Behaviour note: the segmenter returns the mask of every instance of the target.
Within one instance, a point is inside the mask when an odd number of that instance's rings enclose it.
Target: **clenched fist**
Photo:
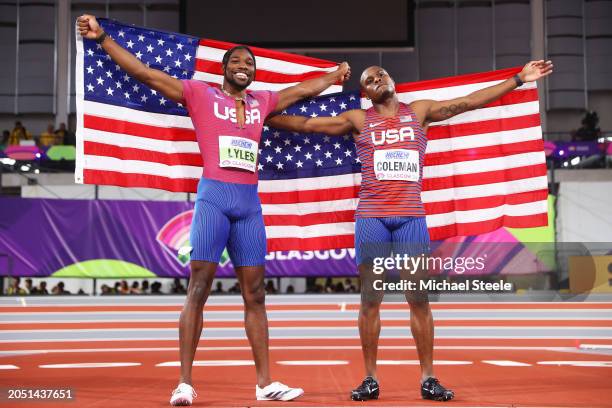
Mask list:
[[[345,82],[349,80],[350,79],[351,71],[349,64],[346,62],[342,62],[338,67],[337,72],[339,73],[341,82]]]
[[[77,20],[77,29],[82,37],[87,39],[94,40],[98,38],[103,32],[103,30],[98,23],[94,15],[81,15]]]

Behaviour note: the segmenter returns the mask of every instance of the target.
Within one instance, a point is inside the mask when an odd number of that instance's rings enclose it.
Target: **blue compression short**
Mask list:
[[[357,218],[355,229],[355,245],[357,265],[367,262],[371,262],[374,257],[388,257],[394,254],[413,256],[429,253],[430,245],[430,239],[425,217],[385,217],[383,218]]]
[[[198,185],[197,196],[190,234],[190,242],[192,247],[191,260],[198,260],[218,263],[226,246],[234,267],[245,266],[257,266],[264,265],[266,252],[266,236],[261,207],[256,184],[237,184],[208,179],[202,177]]]

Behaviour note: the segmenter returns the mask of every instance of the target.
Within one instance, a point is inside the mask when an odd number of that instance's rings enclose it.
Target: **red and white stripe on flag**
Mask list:
[[[536,83],[527,83],[485,107],[458,115],[444,122],[432,123],[428,129],[428,143],[425,159],[422,199],[426,208],[428,225],[431,239],[438,240],[456,236],[484,234],[502,227],[527,228],[547,225],[547,206],[548,186]],[[294,180],[260,180],[259,190],[265,219],[269,250],[314,250],[328,248],[352,247],[354,239],[354,213],[357,203],[358,188],[361,180],[359,173]],[[506,80],[518,72],[518,68],[396,85],[396,89],[400,100],[406,103],[421,99],[446,100],[462,96]],[[371,107],[371,102],[363,97],[361,104],[364,109]]]
[[[547,224],[547,180],[536,85],[530,82],[483,108],[431,125],[428,132],[429,141],[425,161],[422,198],[428,215],[427,220],[432,239],[484,233],[503,227],[535,227]],[[84,94],[82,40],[77,36],[76,90],[77,98],[77,167],[75,176],[78,183],[158,188],[170,191],[195,191],[202,172],[202,164],[191,120],[185,116],[151,112],[86,100]],[[259,181],[270,250],[310,250],[349,247],[353,246],[354,216],[360,179],[359,173],[310,179]],[[258,72],[251,89],[281,89],[303,80],[335,69],[336,63],[255,48]],[[404,103],[419,99],[451,99],[500,82],[512,76],[518,68],[498,71],[397,85],[398,96]],[[232,44],[202,39],[197,49],[195,79],[218,83],[222,81],[220,62],[223,54]],[[363,99],[361,107],[368,108],[368,101]],[[327,92],[340,91],[338,85]]]
[[[84,68],[91,69],[84,64],[85,51],[83,39],[76,33],[76,62],[77,152],[75,178],[76,183],[156,188],[176,192],[195,192],[202,173],[202,162],[191,118],[166,112],[154,112],[85,99],[86,86],[93,86],[84,81]],[[317,77],[337,69],[337,63],[316,58],[259,48],[250,47],[256,57],[257,70],[255,80],[250,84],[249,90],[280,90],[294,85],[306,79]],[[221,63],[224,53],[237,44],[201,38],[196,50],[193,79],[219,84],[223,81]],[[325,90],[323,94],[342,92],[342,85],[335,84]],[[117,37],[117,41],[125,43],[126,39]],[[118,85],[115,93],[123,92]]]
[[[422,199],[426,209],[428,225],[431,239],[441,239],[454,236],[482,234],[503,227],[523,228],[547,226],[547,209],[548,183],[540,120],[537,87],[535,81],[525,84],[485,107],[458,115],[448,120],[431,124],[427,132],[428,142],[425,159]],[[505,80],[521,70],[517,68],[398,85],[396,90],[401,101],[407,103],[421,99],[446,100],[462,96]],[[362,99],[362,106],[366,108],[372,105],[366,99]]]
[[[255,47],[250,47],[256,57],[256,77],[249,87],[250,90],[269,90],[278,91],[308,79],[314,78],[337,69],[337,63],[304,56]],[[201,39],[196,55],[195,73],[193,79],[219,84],[223,83],[223,77],[221,65],[222,55],[236,44],[215,40]],[[342,92],[342,85],[334,85],[325,90],[322,94]]]

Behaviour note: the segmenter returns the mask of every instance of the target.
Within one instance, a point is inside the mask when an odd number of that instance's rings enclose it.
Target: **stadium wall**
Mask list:
[[[589,182],[577,181],[560,182],[557,206],[558,215],[557,222],[557,241],[562,242],[589,242],[593,243],[602,242],[612,242],[612,220],[610,216],[610,204],[612,200],[612,181]]]

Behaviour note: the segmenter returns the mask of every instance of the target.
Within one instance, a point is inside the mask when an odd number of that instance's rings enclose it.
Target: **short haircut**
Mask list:
[[[224,71],[227,65],[232,54],[236,51],[240,49],[244,49],[245,50],[250,54],[252,58],[254,63],[254,67],[256,68],[255,57],[250,47],[243,45],[239,45],[231,48],[224,53],[222,60],[222,66],[224,67]]]

